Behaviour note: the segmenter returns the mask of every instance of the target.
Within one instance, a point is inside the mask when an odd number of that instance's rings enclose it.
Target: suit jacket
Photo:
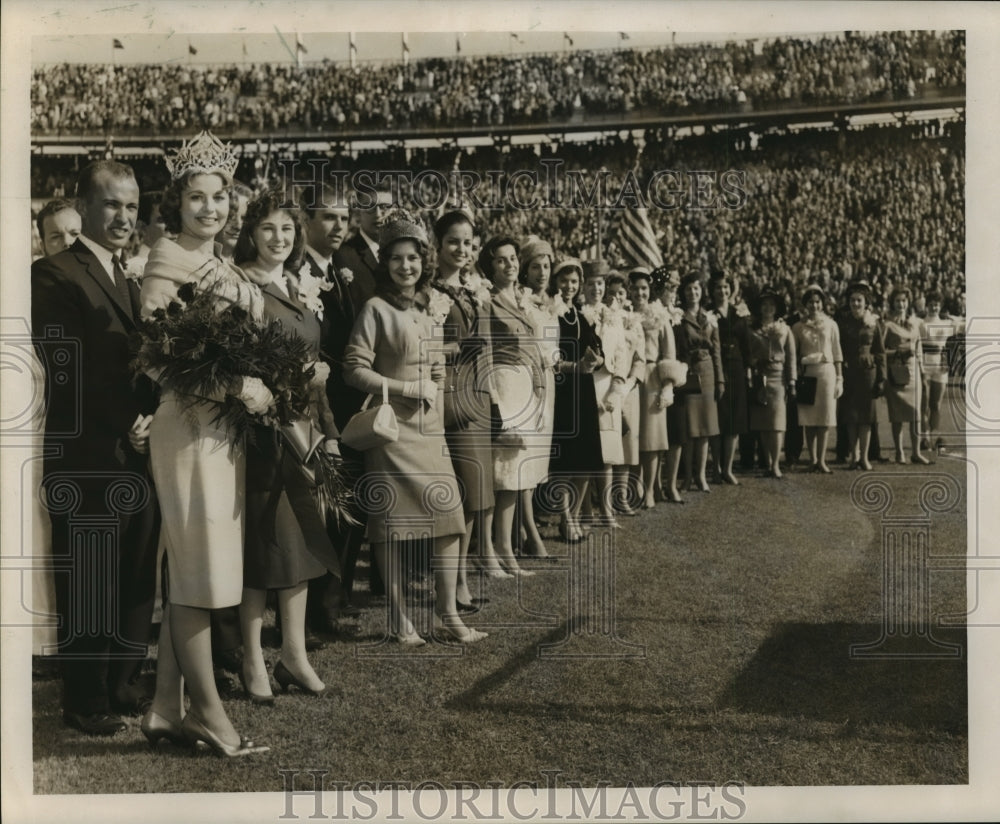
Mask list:
[[[320,353],[321,325],[315,314],[298,299],[295,275],[288,277],[291,295],[285,295],[274,283],[268,283],[262,290],[264,301],[264,317],[266,321],[277,320],[286,332],[297,335],[309,344],[312,356],[317,359]],[[327,401],[327,393],[317,390],[318,397],[313,397],[313,411],[316,417],[316,422],[326,437],[333,438],[339,437],[339,431],[336,426]]]
[[[143,376],[132,382],[129,336],[136,330],[135,319],[139,317],[139,285],[129,280],[130,306],[125,306],[113,282],[96,256],[79,240],[58,255],[34,261],[31,274],[32,323],[35,345],[46,371],[45,473],[68,470],[112,471],[145,466],[145,458],[132,451],[127,435],[137,416],[155,411],[156,401],[153,383]]]
[[[371,294],[365,296],[357,286],[358,280],[357,270],[346,263],[336,252],[332,262],[335,269],[351,268],[355,278],[348,286],[338,280],[339,289],[331,289],[321,293],[324,309],[323,318],[320,324],[320,358],[330,366],[330,375],[326,387],[328,402],[338,429],[343,430],[352,415],[358,411],[366,395],[343,381],[343,356],[358,312]],[[327,281],[329,276],[317,264],[311,255],[307,254],[306,259],[310,268],[310,274]]]
[[[353,234],[334,254],[334,263],[337,268],[345,267],[350,269],[355,277],[348,288],[355,305],[355,311],[358,312],[366,301],[374,295],[376,287],[374,273],[378,262],[364,238],[359,234]]]

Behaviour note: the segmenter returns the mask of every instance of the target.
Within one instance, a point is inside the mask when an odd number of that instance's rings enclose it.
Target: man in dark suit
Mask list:
[[[342,265],[353,272],[358,292],[369,298],[374,292],[374,271],[377,264],[378,238],[378,227],[393,206],[391,191],[386,187],[377,190],[371,197],[373,201],[371,205],[361,206],[359,198],[355,195],[351,215],[357,226],[356,233],[342,242],[338,252]]]
[[[83,232],[67,250],[34,262],[31,275],[33,336],[46,372],[46,416],[43,484],[52,525],[52,545],[63,684],[62,703],[65,723],[89,735],[111,735],[126,728],[118,713],[141,713],[148,700],[135,684],[149,637],[154,603],[159,514],[147,470],[148,428],[156,398],[149,380],[131,381],[129,341],[140,309],[138,282],[127,279],[121,255],[134,229],[140,191],[130,167],[111,161],[99,161],[83,169],[76,189]]]
[[[345,241],[348,236],[350,217],[347,207],[338,203],[333,188],[320,186],[320,200],[305,204],[306,228],[306,259],[312,275],[326,281],[330,288],[321,293],[324,306],[321,343],[322,358],[330,367],[330,376],[327,382],[327,394],[337,427],[341,430],[359,409],[366,395],[343,382],[343,355],[358,311],[373,294],[375,257],[369,248],[356,244],[350,255],[345,252]],[[331,631],[343,609],[349,605],[355,569],[364,535],[364,526],[351,527],[342,532],[331,522],[328,532],[332,543],[342,551],[341,569],[311,582],[308,608],[311,627],[321,631]],[[342,446],[346,458],[360,461],[362,457]],[[372,580],[373,586],[377,588],[381,581]]]

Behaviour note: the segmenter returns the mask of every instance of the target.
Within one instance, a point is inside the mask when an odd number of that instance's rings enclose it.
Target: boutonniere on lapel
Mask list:
[[[700,325],[708,327],[718,327],[718,317],[713,311],[699,312],[699,321]]]
[[[460,274],[460,280],[462,287],[468,294],[472,300],[473,304],[478,308],[488,304],[492,300],[492,295],[488,284],[482,276],[475,272],[469,272]]]
[[[349,267],[343,267],[338,270],[338,275],[340,278],[343,285],[346,286],[350,285],[354,279],[354,273]]]
[[[296,290],[298,298],[309,310],[314,312],[319,320],[323,320],[323,303],[320,296],[321,292],[330,290],[333,286],[324,279],[312,276],[308,262],[299,269],[297,277]]]
[[[745,302],[741,301],[735,305],[735,312],[737,317],[741,318],[745,318],[750,316],[750,311],[748,307]]]
[[[124,268],[125,275],[127,279],[140,283],[143,277],[145,263],[143,258],[132,258],[126,261]]]

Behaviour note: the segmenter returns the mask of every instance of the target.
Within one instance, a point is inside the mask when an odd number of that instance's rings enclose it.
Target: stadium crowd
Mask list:
[[[185,134],[205,127],[221,134],[291,130],[322,133],[397,128],[523,124],[610,115],[692,113],[814,104],[914,99],[938,88],[965,89],[965,32],[859,32],[811,39],[784,37],[756,45],[750,41],[640,49],[430,59],[358,65],[355,69],[329,63],[307,66],[255,63],[247,65],[47,65],[33,69],[31,129],[34,134]]]

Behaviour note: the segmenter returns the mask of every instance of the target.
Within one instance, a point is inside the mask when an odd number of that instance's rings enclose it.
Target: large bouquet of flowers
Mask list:
[[[134,367],[136,372],[156,375],[158,382],[187,398],[188,407],[207,402],[218,406],[213,423],[223,423],[230,427],[235,441],[244,435],[251,436],[254,424],[286,425],[306,414],[310,401],[311,383],[315,374],[307,343],[297,335],[288,334],[277,321],[265,324],[257,324],[243,307],[221,299],[213,286],[203,290],[192,281],[179,287],[177,301],[173,301],[139,324]],[[244,402],[229,392],[247,377],[259,379],[273,395],[273,405],[262,414],[251,413]]]
[[[188,410],[200,403],[211,403],[218,407],[212,423],[225,423],[233,434],[232,443],[237,444],[243,436],[253,440],[255,424],[277,427],[298,457],[307,478],[312,482],[319,506],[331,512],[338,522],[355,523],[351,510],[353,496],[342,462],[309,440],[321,435],[309,423],[309,409],[317,386],[316,365],[303,338],[286,332],[278,321],[257,324],[246,309],[221,297],[219,284],[200,290],[193,281],[178,288],[178,299],[140,323],[134,342],[137,355],[132,365],[136,374],[154,374],[160,383],[183,396]],[[244,401],[230,390],[249,379],[257,379],[270,391],[274,403],[264,412],[251,412]]]

